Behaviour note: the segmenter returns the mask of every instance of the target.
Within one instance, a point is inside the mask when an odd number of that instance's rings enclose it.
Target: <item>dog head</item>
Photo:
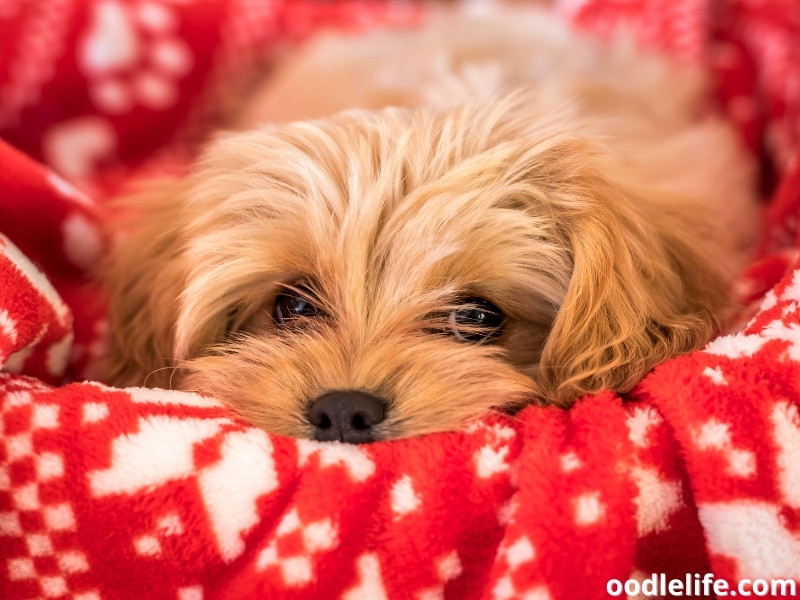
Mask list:
[[[139,229],[114,251],[107,270],[111,295],[109,380],[121,384],[173,386],[219,396],[250,422],[275,433],[305,438],[369,441],[450,429],[493,409],[514,409],[534,399],[565,406],[581,395],[605,388],[626,392],[658,361],[700,347],[714,333],[723,285],[697,243],[699,214],[665,192],[645,186],[625,163],[592,139],[590,126],[565,110],[551,111],[525,94],[448,109],[388,109],[378,112],[348,112],[323,120],[235,134],[213,142],[188,179],[173,181],[151,190]]]

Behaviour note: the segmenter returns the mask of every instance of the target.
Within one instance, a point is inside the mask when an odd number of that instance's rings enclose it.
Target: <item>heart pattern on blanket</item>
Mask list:
[[[625,25],[647,44],[709,67],[717,81],[719,101],[779,184],[771,201],[762,258],[741,285],[756,302],[741,332],[715,340],[704,350],[663,363],[625,398],[603,393],[568,410],[529,406],[515,415],[491,415],[459,431],[359,447],[275,437],[240,422],[215,399],[173,390],[117,389],[84,380],[102,351],[103,306],[86,273],[103,253],[101,198],[137,171],[165,167],[166,157],[184,157],[206,125],[202,118],[231,87],[235,72],[324,25],[356,28],[382,21],[407,23],[420,16],[413,3],[275,0],[269,3],[175,0],[21,0],[0,5],[0,36],[9,51],[0,72],[0,299],[0,596],[13,600],[48,598],[87,600],[114,598],[202,600],[265,597],[414,600],[607,598],[610,578],[642,584],[656,572],[676,581],[703,572],[734,585],[739,578],[782,578],[800,586],[800,283],[797,242],[800,207],[800,133],[799,4],[790,0],[762,3],[743,0],[556,0],[555,7],[579,25],[603,35]],[[114,30],[123,48],[107,54]]]

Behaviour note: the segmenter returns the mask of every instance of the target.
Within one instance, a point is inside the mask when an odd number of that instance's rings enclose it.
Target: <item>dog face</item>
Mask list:
[[[343,113],[326,120],[236,134],[213,143],[186,181],[173,181],[151,191],[138,230],[115,250],[106,269],[111,293],[109,379],[118,384],[170,385],[213,395],[229,403],[243,418],[274,433],[306,438],[370,441],[451,429],[492,409],[513,409],[535,399],[566,406],[582,394],[608,388],[625,392],[663,358],[697,348],[713,334],[723,288],[688,227],[702,217],[695,208],[641,184],[620,160],[586,137],[591,127],[561,110],[550,111],[525,94],[456,108]]]

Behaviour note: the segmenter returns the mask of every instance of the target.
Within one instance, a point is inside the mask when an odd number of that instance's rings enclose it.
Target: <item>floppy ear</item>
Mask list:
[[[705,213],[683,198],[666,196],[656,191],[609,182],[606,171],[602,177],[594,177],[583,185],[591,197],[583,211],[573,215],[563,232],[572,254],[574,268],[564,301],[558,312],[543,350],[538,377],[546,400],[565,406],[585,394],[608,388],[622,393],[630,390],[651,368],[670,357],[697,349],[706,343],[719,327],[719,314],[727,302],[728,291],[723,277],[709,255],[706,241],[712,234],[712,224],[703,222]]]
[[[120,239],[101,266],[100,276],[106,287],[109,303],[109,348],[101,366],[106,380],[115,385],[141,385],[169,387],[174,365],[172,353],[174,326],[177,318],[179,297],[185,280],[185,267],[182,252],[182,205],[185,186],[180,180],[167,180],[156,182],[143,194],[120,201],[120,207],[133,216],[114,224]]]

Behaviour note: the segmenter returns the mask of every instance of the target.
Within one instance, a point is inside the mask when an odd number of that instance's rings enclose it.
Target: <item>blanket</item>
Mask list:
[[[167,389],[116,389],[92,380],[93,360],[103,352],[103,302],[88,273],[104,251],[102,199],[118,181],[193,149],[203,113],[243,61],[264,59],[279,42],[297,39],[322,26],[365,27],[377,21],[414,21],[418,7],[402,2],[240,2],[172,0],[62,0],[52,3],[0,2],[0,37],[6,44],[0,70],[0,279],[0,599],[217,599],[260,598],[565,600],[659,595],[793,597],[800,582],[800,266],[796,249],[800,184],[800,6],[792,0],[586,0],[555,5],[575,25],[606,35],[623,25],[651,46],[709,66],[715,75],[717,99],[762,161],[769,216],[760,257],[740,286],[755,308],[743,329],[659,366],[624,397],[607,392],[583,399],[570,410],[531,406],[512,416],[492,413],[458,431],[359,446],[281,438],[241,423],[216,399]]]

